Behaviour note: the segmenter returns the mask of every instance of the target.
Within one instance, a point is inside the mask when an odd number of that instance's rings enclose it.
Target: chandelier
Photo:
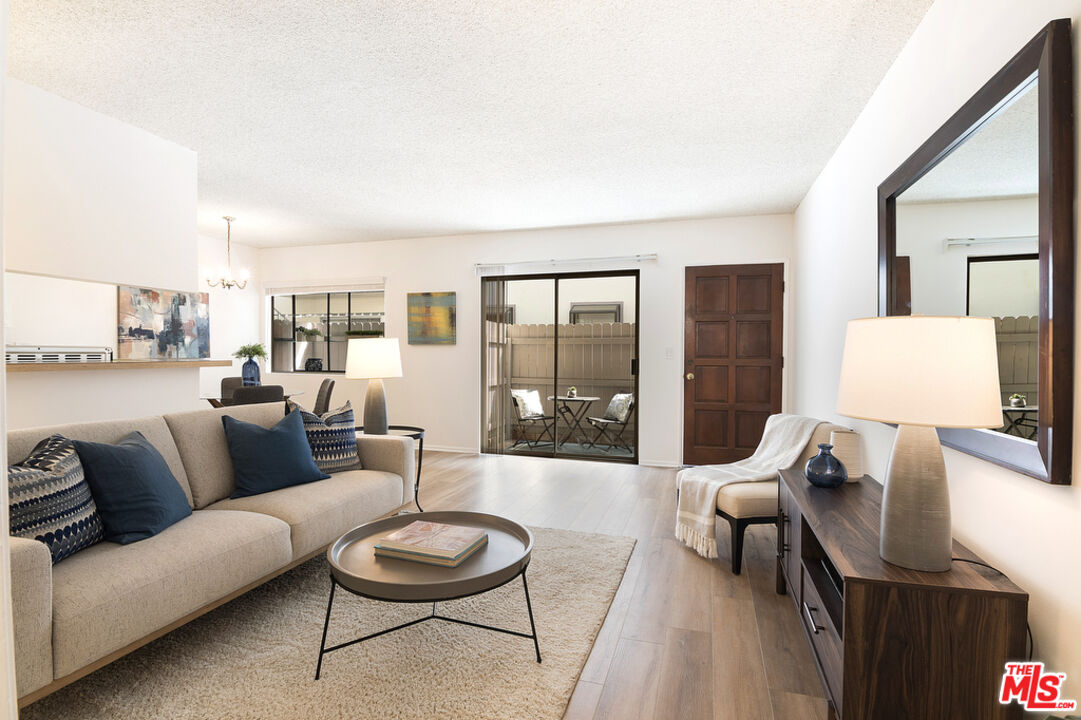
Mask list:
[[[210,287],[220,287],[227,290],[234,288],[242,290],[247,286],[247,273],[242,271],[242,277],[238,280],[233,278],[231,270],[231,223],[236,218],[232,216],[222,216],[227,223],[227,265],[220,269],[220,277],[216,280],[208,276],[205,280]]]

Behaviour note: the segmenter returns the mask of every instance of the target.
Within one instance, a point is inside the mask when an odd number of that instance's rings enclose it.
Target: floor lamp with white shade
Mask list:
[[[398,338],[350,338],[347,348],[346,379],[368,379],[364,410],[364,433],[374,435],[385,435],[388,431],[388,419],[383,379],[403,376]]]
[[[850,417],[897,424],[897,431],[886,472],[881,513],[880,556],[892,564],[912,569],[937,572],[951,569],[952,537],[949,491],[942,451],[935,428],[997,428],[1003,425],[994,321],[989,318],[913,316],[898,316],[855,320],[848,322],[836,412]]]

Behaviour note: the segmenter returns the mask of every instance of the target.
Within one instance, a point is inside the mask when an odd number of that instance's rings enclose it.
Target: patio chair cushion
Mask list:
[[[544,416],[544,411],[538,390],[511,390],[512,396],[517,398],[522,418],[531,418]]]
[[[613,420],[620,423],[626,423],[634,403],[634,397],[633,393],[617,393],[612,398],[604,415],[604,419]]]

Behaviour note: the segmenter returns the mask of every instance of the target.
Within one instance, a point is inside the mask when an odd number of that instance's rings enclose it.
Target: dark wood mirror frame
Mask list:
[[[942,444],[1056,485],[1072,483],[1074,324],[1074,102],[1070,19],[1059,19],[1048,24],[896,170],[878,187],[879,251],[879,316],[900,314],[897,309],[896,198],[965,141],[1036,76],[1037,80],[1039,141],[1039,306],[1038,433],[1035,445],[996,432],[962,429],[938,429]]]

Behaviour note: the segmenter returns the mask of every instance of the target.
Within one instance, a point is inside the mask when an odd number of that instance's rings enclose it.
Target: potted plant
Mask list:
[[[567,391],[567,398],[576,398],[578,393],[576,386],[570,386]]]
[[[265,360],[267,357],[267,353],[262,343],[254,343],[241,346],[233,355],[237,359],[247,359],[242,368],[242,379],[245,386],[261,384],[260,370],[255,358],[261,358]]]
[[[1014,393],[1009,397],[1010,407],[1023,408],[1027,406],[1027,402],[1025,394]]]
[[[324,335],[318,328],[297,327],[298,339],[306,341],[313,341],[317,338],[321,337]]]

